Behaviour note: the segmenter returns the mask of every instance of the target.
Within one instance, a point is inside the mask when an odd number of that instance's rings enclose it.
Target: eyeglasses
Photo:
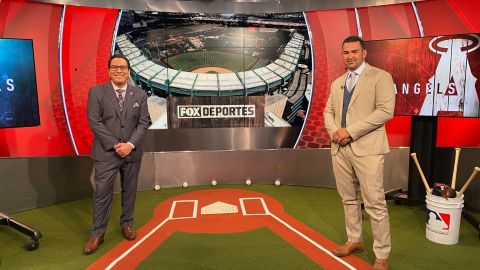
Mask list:
[[[111,65],[110,68],[112,70],[117,70],[126,71],[128,70],[128,66],[124,65],[120,66],[115,65]]]

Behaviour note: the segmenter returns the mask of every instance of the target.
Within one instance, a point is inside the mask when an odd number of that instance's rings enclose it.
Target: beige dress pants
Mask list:
[[[383,182],[384,160],[384,155],[366,156],[360,157],[355,155],[352,150],[350,144],[344,147],[340,147],[338,153],[332,157],[333,168],[336,180],[337,190],[342,199],[344,208],[346,228],[348,240],[352,242],[358,242],[362,240],[362,224],[361,201],[359,197],[359,190],[361,192],[365,208],[370,217],[373,236],[373,251],[378,259],[387,259],[390,253],[391,247],[389,217],[384,192]]]

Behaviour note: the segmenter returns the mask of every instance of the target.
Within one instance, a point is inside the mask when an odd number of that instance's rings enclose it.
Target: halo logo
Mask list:
[[[432,39],[429,44],[429,49],[433,52],[441,55],[440,59],[436,68],[434,75],[428,80],[428,84],[435,87],[434,91],[429,91],[428,90],[419,115],[436,115],[440,112],[463,112],[463,116],[479,116],[479,100],[475,86],[477,79],[473,76],[467,54],[479,48],[480,44],[480,37],[474,33],[467,35],[456,35],[452,37],[439,36]]]
[[[0,81],[0,92],[5,90],[11,92],[15,90],[14,80],[13,79],[8,77],[8,76],[9,75],[3,74]]]

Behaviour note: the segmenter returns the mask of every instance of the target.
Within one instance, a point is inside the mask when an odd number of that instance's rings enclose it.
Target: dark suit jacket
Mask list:
[[[129,162],[141,160],[143,153],[143,141],[146,131],[151,124],[150,116],[148,111],[147,102],[147,96],[145,92],[134,86],[128,85],[126,90],[123,111],[121,113],[116,95],[111,82],[92,87],[89,91],[87,110],[89,124],[94,134],[91,156],[94,160],[101,161],[113,161],[117,159],[121,159],[116,153],[114,149],[114,145],[120,142],[131,142],[135,147],[133,151],[125,158]]]

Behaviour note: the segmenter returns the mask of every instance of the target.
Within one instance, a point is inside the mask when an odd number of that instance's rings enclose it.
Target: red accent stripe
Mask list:
[[[62,55],[63,63],[62,68],[65,99],[71,129],[79,155],[89,155],[93,136],[89,127],[86,112],[86,107],[89,88],[95,85],[109,81],[107,70],[107,63],[110,56],[112,38],[117,16],[119,11],[115,9],[96,8],[75,6],[67,6],[65,11],[62,48]]]
[[[3,37],[10,38],[33,39],[39,111],[40,115],[40,126],[19,128],[0,129],[0,156],[5,157],[40,156],[73,155],[72,145],[67,132],[65,116],[63,110],[60,88],[58,62],[58,47],[59,27],[62,10],[62,5],[57,5],[26,1],[2,0],[0,4],[0,31]]]

